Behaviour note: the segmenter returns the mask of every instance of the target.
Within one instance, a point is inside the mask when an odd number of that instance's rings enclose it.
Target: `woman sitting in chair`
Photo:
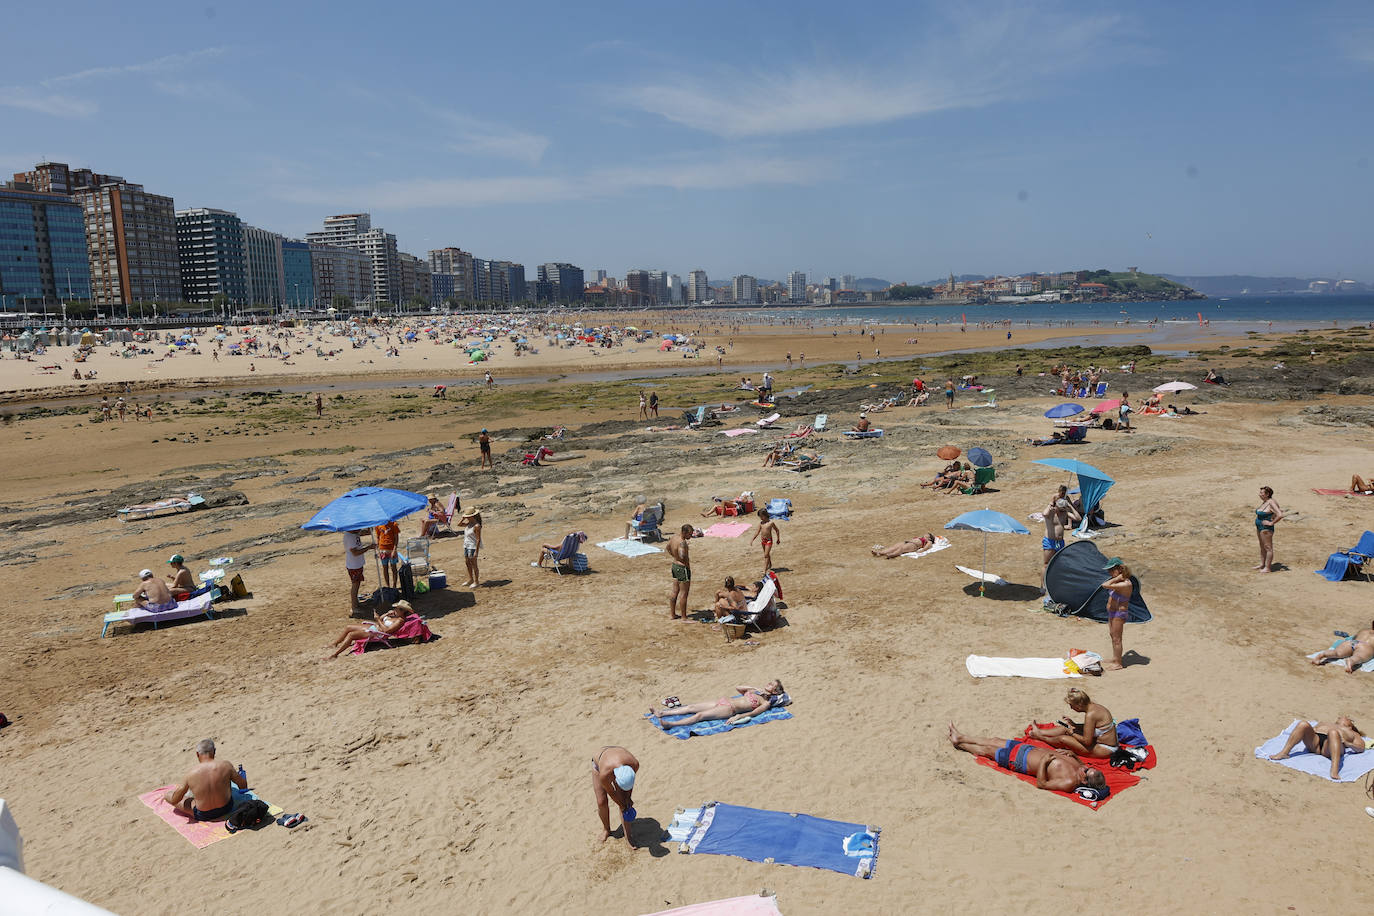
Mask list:
[[[399,601],[379,617],[374,611],[374,623],[369,624],[361,623],[350,624],[332,644],[335,650],[330,659],[336,658],[357,640],[366,638],[371,635],[390,635],[400,628],[409,614],[414,613],[413,609],[406,601]]]
[[[437,496],[430,494],[428,498],[427,515],[421,526],[420,537],[435,537],[441,523],[447,523],[451,520],[438,500]]]
[[[785,692],[780,680],[773,679],[762,690],[745,685],[736,686],[738,696],[669,708],[649,708],[649,715],[657,721],[665,717],[686,716],[667,723],[669,727],[695,724],[700,721],[725,719],[729,724],[737,725],[775,706]]]

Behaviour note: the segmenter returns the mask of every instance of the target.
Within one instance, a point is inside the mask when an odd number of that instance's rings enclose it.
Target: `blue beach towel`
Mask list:
[[[1374,659],[1373,659],[1358,666],[1357,670],[1361,672],[1374,672]],[[1341,659],[1334,659],[1325,663],[1324,667],[1340,668],[1343,669],[1345,660]],[[1330,649],[1335,649],[1343,643],[1354,638],[1352,637],[1342,637],[1331,644]],[[1306,655],[1310,659],[1314,658],[1321,652],[1316,652]]]
[[[737,725],[730,725],[727,720],[706,720],[690,725],[673,725],[670,716],[658,721],[646,713],[643,717],[657,728],[676,739],[685,740],[694,735],[704,736],[720,734],[738,728],[747,727],[751,725],[792,718],[791,713],[784,708],[772,708]]]
[[[1261,759],[1331,781],[1345,783],[1358,781],[1374,768],[1374,750],[1366,750],[1359,754],[1346,753],[1343,757],[1338,780],[1332,780],[1330,776],[1330,758],[1309,752],[1300,744],[1294,748],[1289,758],[1277,761],[1268,761],[1268,756],[1281,751],[1288,737],[1299,720],[1296,720],[1279,734],[1255,749],[1255,756]],[[1315,721],[1307,720],[1315,726]]]
[[[807,815],[743,807],[711,802],[699,810],[687,812],[688,816],[695,815],[684,831],[670,829],[670,837],[685,836],[681,842],[683,852],[728,855],[758,862],[819,868],[864,878],[872,878],[876,867],[881,829],[874,826],[823,819]]]
[[[614,553],[630,558],[662,552],[662,549],[646,544],[640,541],[621,538],[605,542],[601,542],[597,546]]]
[[[770,518],[781,520],[790,520],[792,509],[792,504],[790,499],[782,498],[774,498],[769,500],[766,506]]]

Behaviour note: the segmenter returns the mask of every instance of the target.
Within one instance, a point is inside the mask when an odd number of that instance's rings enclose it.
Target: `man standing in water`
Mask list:
[[[672,536],[665,549],[672,559],[671,573],[673,585],[670,597],[670,618],[687,620],[687,602],[691,581],[691,572],[688,541],[693,536],[694,530],[690,524],[683,524],[679,533]]]
[[[601,838],[603,842],[611,836],[609,812],[609,801],[614,800],[621,814],[625,840],[632,849],[635,845],[632,836],[632,824],[636,817],[632,799],[632,793],[640,763],[625,747],[606,746],[592,760],[593,786],[603,830]]]

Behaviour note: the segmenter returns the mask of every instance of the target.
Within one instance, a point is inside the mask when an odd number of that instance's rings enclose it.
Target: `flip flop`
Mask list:
[[[291,829],[306,821],[308,819],[302,814],[297,813],[293,814],[284,814],[275,822],[279,825]]]
[[[243,828],[237,827],[233,824],[226,820],[224,823],[225,828],[228,833],[232,834]]]

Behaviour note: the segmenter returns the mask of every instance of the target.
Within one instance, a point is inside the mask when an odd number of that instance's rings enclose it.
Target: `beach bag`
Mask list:
[[[246,598],[250,594],[240,574],[235,574],[229,583],[228,589],[234,598]]]
[[[1147,746],[1148,742],[1140,728],[1138,717],[1117,722],[1117,733],[1120,744],[1139,747]]]
[[[226,820],[229,826],[236,830],[254,827],[265,820],[269,819],[269,807],[267,803],[257,799],[249,799],[236,806]]]
[[[400,565],[398,574],[401,596],[407,600],[411,600],[416,596],[414,577],[411,564],[408,562]]]

